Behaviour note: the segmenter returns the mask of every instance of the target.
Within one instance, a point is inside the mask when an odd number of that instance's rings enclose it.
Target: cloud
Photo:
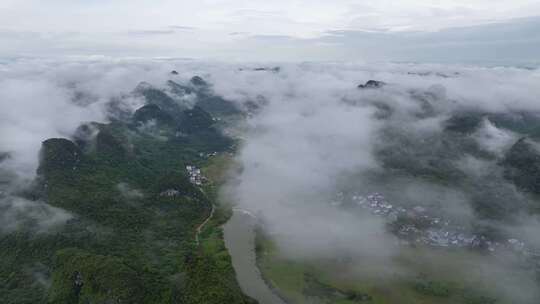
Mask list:
[[[250,33],[248,32],[230,32],[229,35],[234,36],[244,35],[248,35]]]
[[[280,65],[279,73],[264,73],[245,68],[246,64],[194,61],[123,59],[100,57],[78,58],[65,61],[28,59],[10,61],[0,64],[0,152],[9,152],[10,157],[0,162],[0,180],[11,180],[13,174],[31,179],[35,171],[40,142],[49,137],[69,137],[81,123],[89,121],[108,122],[107,104],[116,99],[129,111],[141,105],[142,101],[130,93],[141,80],[163,89],[172,69],[178,71],[175,80],[187,82],[193,75],[202,75],[216,93],[243,106],[247,102],[257,103],[260,108],[247,119],[237,160],[242,168],[224,191],[241,206],[258,212],[264,220],[269,233],[287,256],[299,259],[310,259],[342,257],[370,265],[368,275],[399,273],[410,276],[414,267],[395,262],[408,254],[389,231],[387,219],[347,209],[347,204],[334,204],[343,194],[381,192],[394,204],[433,207],[444,217],[455,219],[470,233],[489,227],[499,227],[504,235],[516,235],[532,244],[539,243],[532,234],[537,221],[524,215],[527,205],[535,202],[504,179],[492,154],[502,154],[515,137],[494,123],[480,120],[478,128],[462,135],[446,130],[449,119],[461,113],[540,112],[539,69],[499,68],[433,64],[271,63],[252,62],[252,67]],[[523,272],[510,253],[503,261],[487,258],[475,265],[487,275],[481,279],[497,281],[503,273],[513,273],[496,284],[505,284],[507,295],[519,291],[519,286],[530,286],[520,296],[532,297],[537,294],[528,272]],[[39,223],[37,227],[52,227],[69,219],[68,215],[43,203],[12,198],[2,201],[6,215],[28,211],[28,218]],[[451,261],[430,251],[421,260],[443,265],[466,278],[471,266],[461,260]],[[502,213],[502,218],[485,219],[478,207],[492,207]],[[386,85],[379,89],[360,89],[356,87],[371,79],[384,81]],[[118,184],[119,193],[136,199],[140,193],[125,184]],[[438,178],[424,179],[434,172],[442,172],[456,178],[443,184]],[[463,253],[470,260],[481,261],[475,254]],[[20,225],[6,220],[6,229]],[[409,174],[403,168],[419,169],[416,174]],[[527,225],[518,225],[527,217]]]
[[[59,63],[54,61],[32,59],[15,61],[4,65],[5,71],[0,77],[0,151],[10,153],[11,157],[0,164],[1,167],[16,172],[23,178],[28,178],[33,176],[37,167],[37,153],[43,140],[53,137],[70,137],[81,123],[90,121],[107,122],[108,106],[113,100],[119,100],[123,110],[132,111],[144,102],[138,97],[130,94],[142,79],[140,75],[145,74],[144,78],[150,82],[157,81],[161,84],[166,80],[169,71],[165,64],[153,68],[145,63],[132,62],[128,64],[120,62],[112,63],[96,61],[96,58],[89,58],[88,61],[74,61]]]
[[[144,197],[144,195],[140,190],[132,188],[129,184],[125,183],[121,183],[117,184],[117,189],[123,197],[127,198],[128,199],[139,199],[143,197]]]
[[[328,31],[320,40],[326,42],[339,43],[347,53],[361,51],[365,58],[370,58],[374,60],[381,60],[390,59],[396,61],[471,63],[493,64],[539,62],[535,50],[540,49],[540,35],[536,29],[540,24],[540,17],[510,20],[503,22],[494,22],[489,24],[464,27],[454,27],[432,32],[416,31],[404,31],[400,32],[339,30]]]
[[[167,35],[174,34],[177,32],[174,30],[131,30],[133,31],[128,31],[128,35],[142,36],[153,35]]]
[[[478,130],[474,136],[481,146],[486,150],[499,156],[501,156],[518,140],[518,136],[512,132],[502,129],[500,129],[493,125],[489,120],[485,119],[482,123],[482,127]]]
[[[62,209],[54,207],[40,201],[32,201],[19,197],[10,196],[0,198],[0,232],[7,233],[22,229],[27,229],[42,233],[48,232],[52,229],[60,226],[64,224],[69,220],[73,218],[73,215]]]
[[[196,27],[188,26],[172,25],[168,27],[175,30],[188,31],[193,31],[198,29]]]
[[[293,41],[296,40],[293,36],[281,35],[254,35],[249,38],[256,40],[263,40],[273,42]]]
[[[250,100],[265,100],[261,110],[249,120],[238,158],[241,169],[225,191],[228,201],[233,201],[259,215],[267,232],[276,242],[282,253],[289,258],[323,260],[345,258],[353,269],[359,269],[353,276],[389,279],[396,275],[414,278],[420,264],[440,265],[474,286],[480,282],[492,284],[488,292],[504,298],[513,298],[528,304],[539,295],[533,274],[521,268],[521,257],[501,249],[495,257],[484,257],[472,252],[460,251],[468,262],[429,250],[416,263],[407,248],[400,245],[395,235],[388,230],[389,220],[359,212],[350,203],[350,196],[355,193],[365,195],[375,192],[383,193],[390,203],[411,208],[422,205],[467,232],[479,235],[494,227],[506,237],[517,237],[534,246],[538,240],[511,227],[522,219],[525,205],[536,203],[504,178],[496,160],[485,156],[484,151],[501,156],[519,137],[479,117],[478,130],[460,134],[445,130],[449,119],[462,113],[509,113],[524,111],[540,112],[540,106],[536,101],[540,96],[533,79],[537,79],[539,70],[403,64],[370,65],[305,63],[281,65],[280,73],[267,73],[214,71],[211,75],[216,92],[239,102]],[[388,84],[379,89],[356,89],[357,85],[370,79],[382,80]],[[434,265],[429,274],[437,276]]]
[[[539,41],[537,28],[540,5],[534,0],[500,1],[495,3],[484,0],[465,1],[457,0],[433,3],[417,0],[363,3],[350,0],[340,0],[329,3],[322,1],[310,1],[308,5],[302,0],[288,1],[280,0],[271,2],[226,0],[217,3],[137,0],[133,1],[122,0],[106,3],[102,1],[82,2],[51,1],[46,12],[37,0],[3,1],[4,6],[0,11],[0,56],[48,56],[105,54],[111,56],[142,56],[147,57],[166,56],[232,60],[334,60],[452,62],[538,62]],[[253,36],[286,36],[292,39],[253,42],[247,35],[229,35],[247,30]]]

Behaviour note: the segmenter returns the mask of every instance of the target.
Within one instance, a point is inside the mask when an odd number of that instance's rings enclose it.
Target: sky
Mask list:
[[[107,0],[0,0],[0,57],[43,56],[72,56],[163,57],[234,60],[273,61],[330,60],[365,61],[489,61],[537,61],[540,48],[540,32],[535,30],[540,23],[540,2],[535,0],[448,0],[444,1],[410,0],[353,1],[349,0],[323,1],[276,0],[272,1],[220,0],[187,1]],[[493,48],[497,49],[497,55],[485,56],[480,55]],[[450,49],[440,45],[452,38]],[[488,39],[471,41],[470,37],[484,36]]]

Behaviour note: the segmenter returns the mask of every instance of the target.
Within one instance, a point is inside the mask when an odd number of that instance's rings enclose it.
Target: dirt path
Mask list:
[[[200,242],[199,240],[199,236],[205,225],[210,221],[214,214],[215,208],[214,204],[212,204],[212,208],[210,213],[208,217],[204,220],[204,222],[199,225],[196,230],[195,240],[196,244],[196,246],[199,246]]]

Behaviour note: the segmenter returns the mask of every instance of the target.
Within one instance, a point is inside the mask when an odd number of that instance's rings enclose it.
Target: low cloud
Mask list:
[[[507,151],[517,140],[519,136],[512,132],[502,129],[500,129],[493,125],[489,120],[485,119],[482,123],[481,128],[473,135],[478,142],[484,149],[501,157],[505,151]]]
[[[493,124],[481,113],[512,113],[522,111],[540,111],[537,101],[540,93],[531,80],[539,78],[538,70],[498,69],[434,65],[403,65],[365,66],[337,64],[305,64],[301,65],[283,65],[278,74],[245,71],[234,75],[224,71],[211,74],[217,91],[233,100],[266,100],[261,110],[250,119],[238,160],[243,168],[225,192],[233,202],[260,215],[267,231],[276,241],[283,254],[291,258],[306,259],[352,259],[351,266],[361,269],[356,275],[391,278],[395,274],[414,277],[418,264],[407,258],[409,249],[399,244],[398,238],[388,230],[389,219],[358,212],[350,205],[350,196],[354,194],[382,193],[392,205],[421,210],[426,209],[470,235],[485,233],[485,229],[497,227],[507,237],[517,237],[533,247],[537,243],[525,233],[508,233],[510,227],[523,218],[524,206],[533,202],[504,177],[497,161],[521,136]],[[487,291],[528,304],[539,294],[534,274],[521,268],[520,258],[502,249],[496,257],[484,258],[471,252],[462,252],[474,265],[427,250],[422,262],[443,265],[466,278],[471,269],[478,269],[482,275],[470,276],[469,283],[488,282],[496,287]],[[378,89],[359,89],[355,87],[370,79],[382,80],[388,84]],[[460,120],[464,113],[473,113],[472,120]],[[455,120],[460,121],[453,130],[452,124]]]
[[[11,156],[0,164],[0,168],[14,172],[22,178],[31,178],[34,174],[38,164],[37,154],[43,140],[53,137],[71,137],[79,125],[85,122],[108,122],[112,103],[117,110],[130,112],[141,106],[145,101],[131,93],[141,80],[164,85],[169,71],[164,64],[153,68],[150,64],[135,61],[130,63],[98,61],[93,57],[85,61],[80,60],[60,62],[34,59],[13,61],[4,65],[4,71],[0,78],[0,152],[8,152]]]
[[[186,31],[193,31],[198,29],[196,27],[188,26],[172,25],[168,27],[175,30]]]
[[[0,232],[7,233],[22,229],[43,233],[63,225],[69,220],[73,218],[73,215],[62,209],[54,207],[40,201],[31,201],[20,197],[12,196],[0,198]]]
[[[125,183],[120,183],[118,184],[117,185],[117,189],[124,198],[131,199],[139,199],[143,197],[144,197],[144,195],[141,191],[130,186],[129,184]]]
[[[144,36],[163,35],[169,35],[177,33],[174,31],[176,30],[133,30],[128,32],[128,35],[140,36]]]
[[[257,108],[246,121],[237,160],[242,168],[225,189],[230,198],[242,207],[258,212],[265,222],[267,230],[287,256],[300,259],[340,258],[369,264],[373,272],[411,274],[413,266],[395,262],[408,254],[394,233],[390,233],[388,219],[356,211],[347,200],[351,194],[382,193],[391,204],[435,209],[441,216],[461,225],[468,234],[495,227],[506,237],[518,236],[532,246],[538,243],[531,232],[536,228],[536,218],[526,212],[534,200],[505,179],[498,162],[514,141],[525,134],[514,134],[492,121],[484,113],[540,112],[540,71],[536,69],[492,68],[441,65],[322,63],[283,64],[273,63],[232,64],[194,61],[157,60],[153,61],[89,58],[59,63],[35,60],[9,62],[0,66],[3,72],[0,78],[0,152],[9,152],[9,157],[0,162],[1,177],[13,175],[30,179],[34,176],[40,143],[50,137],[70,137],[81,123],[91,121],[108,122],[112,100],[129,113],[145,102],[132,93],[139,82],[145,81],[158,88],[165,88],[168,78],[185,83],[194,75],[202,76],[217,94],[234,101],[242,108],[248,103]],[[528,286],[520,297],[534,298],[538,290],[530,273],[523,270],[513,254],[501,252],[501,258],[482,259],[472,253],[465,253],[485,275],[482,279],[501,287],[507,295],[518,294],[519,286]],[[33,202],[14,197],[3,201],[2,226],[5,231],[16,229],[22,222],[9,220],[22,213],[40,229],[66,222],[72,215],[41,202]],[[424,260],[442,264],[466,277],[470,267],[462,261],[451,261],[428,250]],[[462,130],[462,122],[452,127],[452,121],[462,119],[461,113],[481,113],[471,120],[470,129]],[[384,81],[386,85],[376,89],[361,89],[356,87],[371,79]],[[118,184],[119,194],[137,199],[139,193],[125,184]],[[280,65],[279,72],[255,71],[247,66],[259,67]],[[498,216],[485,217],[485,209]],[[171,76],[170,70],[176,70],[179,75]]]

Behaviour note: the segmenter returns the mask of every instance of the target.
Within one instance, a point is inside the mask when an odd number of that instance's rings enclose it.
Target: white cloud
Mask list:
[[[237,100],[248,99],[255,100],[258,94],[264,96],[267,103],[263,110],[252,118],[237,159],[241,166],[238,176],[231,179],[228,201],[232,201],[258,215],[280,251],[288,257],[304,259],[351,259],[347,267],[358,268],[358,276],[372,275],[382,282],[387,274],[394,278],[415,274],[414,263],[438,265],[433,269],[449,269],[467,284],[469,279],[483,282],[493,291],[525,303],[533,303],[539,292],[534,276],[514,264],[518,258],[499,255],[495,258],[464,251],[461,259],[452,259],[437,250],[423,256],[414,254],[413,262],[402,263],[407,250],[397,244],[394,234],[388,233],[385,218],[362,216],[356,207],[347,204],[347,199],[335,199],[339,192],[371,193],[370,188],[385,195],[392,204],[402,206],[429,205],[431,211],[467,231],[482,223],[478,214],[478,196],[488,200],[492,206],[512,209],[525,200],[501,175],[487,175],[498,168],[495,162],[481,161],[466,156],[467,146],[476,141],[491,151],[499,152],[517,139],[487,123],[473,136],[444,133],[443,122],[454,113],[468,110],[508,112],[514,110],[540,111],[539,92],[532,80],[539,76],[537,71],[502,68],[494,69],[421,65],[292,64],[282,66],[279,73],[235,72],[219,71],[211,74],[218,92]],[[438,176],[447,169],[464,172],[468,177],[466,186],[458,184],[462,176],[450,181]],[[389,84],[376,90],[360,90],[355,87],[369,79],[383,80]],[[438,168],[437,174],[402,172],[399,167],[404,163],[415,167]],[[384,120],[373,115],[383,103],[392,114]],[[390,153],[399,166],[385,168],[382,156]],[[527,239],[537,226],[531,224],[520,237]],[[484,193],[494,190],[505,197],[491,197]],[[336,200],[343,202],[342,209],[331,203]],[[507,224],[498,220],[495,225],[500,228]],[[385,132],[394,132],[394,136],[384,137]],[[527,243],[536,244],[538,237]]]
[[[82,1],[50,0],[45,6],[43,1],[31,0],[14,1],[4,0],[0,5],[0,56],[18,56],[22,55],[47,56],[62,54],[101,54],[129,56],[172,56],[206,58],[248,59],[293,60],[322,60],[351,59],[350,50],[340,47],[336,48],[310,39],[318,39],[330,30],[396,32],[411,31],[432,32],[454,27],[473,26],[527,17],[540,16],[540,4],[533,0],[499,1],[475,0],[471,1],[457,0],[435,2],[424,0],[388,1],[357,1],[353,0],[321,1],[282,0],[274,1],[217,0],[194,1],[150,0]],[[250,45],[238,35],[228,35],[235,32],[243,32],[250,36],[287,36],[300,41],[280,42],[278,47],[262,44]],[[358,41],[352,41],[351,48],[355,49],[354,59],[370,59],[371,54],[365,52]],[[389,55],[385,59],[403,60]]]
[[[56,227],[63,225],[69,220],[73,218],[73,215],[62,209],[51,206],[41,201],[32,201],[17,197],[0,197],[0,232],[7,233],[15,231],[23,228],[30,229],[39,233],[45,233]]]
[[[30,177],[34,175],[38,160],[37,153],[43,140],[52,137],[69,137],[81,123],[89,121],[106,121],[106,104],[114,97],[120,97],[131,92],[142,79],[140,75],[145,74],[145,81],[163,83],[168,71],[164,65],[151,69],[144,64],[133,61],[128,65],[121,61],[110,63],[90,61],[81,61],[63,62],[36,60],[21,60],[3,65],[4,70],[0,75],[0,151],[12,153],[12,157],[1,164],[4,167],[8,167],[24,177]],[[124,107],[128,109],[139,106],[142,101],[128,97],[122,99]]]
[[[259,63],[228,64],[204,61],[152,60],[121,60],[99,57],[62,61],[40,60],[16,60],[0,64],[0,151],[12,152],[11,158],[0,164],[0,170],[6,165],[31,175],[37,164],[37,154],[41,141],[52,136],[69,136],[80,123],[91,120],[105,121],[104,106],[110,98],[130,92],[142,80],[161,87],[170,76],[179,81],[187,81],[192,75],[201,75],[212,84],[217,93],[240,103],[264,97],[267,102],[260,112],[248,121],[248,130],[238,158],[244,169],[231,188],[235,198],[242,206],[261,212],[286,252],[298,257],[319,256],[333,257],[338,253],[367,257],[373,268],[395,271],[392,259],[399,251],[392,235],[385,232],[385,220],[362,218],[328,204],[343,181],[352,183],[351,173],[380,172],[380,161],[374,151],[381,142],[375,140],[385,129],[397,130],[400,137],[386,141],[391,146],[399,146],[401,138],[418,144],[410,153],[412,161],[426,161],[415,152],[430,156],[453,147],[438,140],[442,131],[441,122],[457,109],[476,109],[482,111],[539,111],[539,70],[436,65],[325,63],[280,64],[280,73],[253,71],[248,68],[264,65]],[[392,182],[403,200],[435,199],[441,203],[441,210],[450,216],[463,218],[467,222],[475,220],[473,208],[468,208],[469,196],[451,187],[437,187],[432,184],[399,180]],[[45,226],[65,221],[69,216],[46,206],[20,202],[3,206],[11,211],[27,211],[36,219],[52,214],[53,223],[43,222]],[[506,146],[510,137],[487,125],[477,135],[480,142],[495,151]],[[480,163],[449,152],[448,161],[476,171],[492,168],[493,163]],[[370,79],[381,80],[389,84],[380,90],[360,90],[355,86]],[[373,115],[383,101],[395,115],[386,122]],[[81,105],[72,101],[75,90],[89,95],[90,102]],[[140,101],[125,99],[127,108],[140,106]],[[120,184],[118,190],[125,193],[134,190]],[[427,101],[434,107],[422,107],[421,101]],[[171,70],[179,71],[179,75],[170,75]],[[460,267],[465,276],[469,268]],[[140,196],[135,192],[127,195]]]
[[[367,28],[406,29],[432,30],[452,26],[472,25],[489,21],[540,15],[540,5],[533,0],[499,1],[475,0],[471,1],[455,0],[433,2],[424,0],[385,1],[355,1],[351,0],[325,1],[280,0],[271,2],[265,1],[226,0],[193,2],[165,0],[158,1],[140,0],[105,1],[101,0],[83,1],[50,0],[45,6],[42,1],[30,0],[22,1],[3,1],[0,27],[32,31],[38,30],[53,31],[111,31],[141,27],[164,27],[181,21],[183,25],[215,30],[225,28],[229,31],[249,30],[261,34],[286,34],[304,37],[328,29],[339,29],[362,30]]]

